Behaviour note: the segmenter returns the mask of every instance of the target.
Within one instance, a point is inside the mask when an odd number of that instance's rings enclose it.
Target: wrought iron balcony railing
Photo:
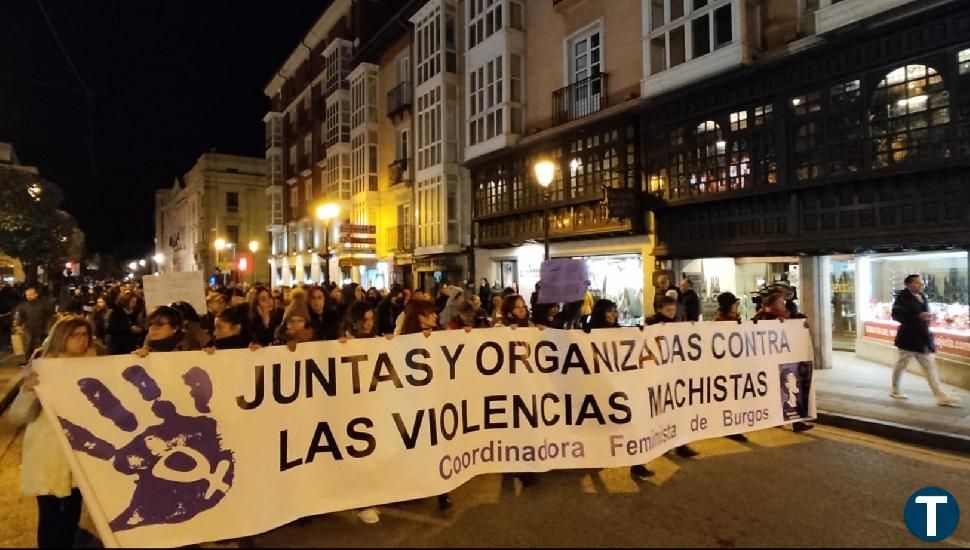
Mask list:
[[[606,107],[607,103],[607,90],[608,74],[599,72],[553,92],[553,125],[559,125],[594,113]]]

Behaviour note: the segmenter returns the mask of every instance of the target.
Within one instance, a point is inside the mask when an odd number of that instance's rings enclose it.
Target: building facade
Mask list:
[[[967,170],[970,158],[970,10],[964,3],[845,0],[838,2],[749,2],[730,0],[707,2],[695,14],[689,3],[652,2],[644,20],[645,93],[659,83],[639,115],[648,190],[664,205],[655,212],[657,270],[691,277],[710,311],[717,291],[730,291],[744,297],[746,313],[753,313],[752,295],[765,285],[783,279],[798,287],[800,306],[813,322],[818,365],[827,366],[831,348],[854,351],[860,356],[886,364],[894,358],[892,338],[897,326],[888,318],[895,292],[909,273],[920,273],[927,281],[944,380],[969,385],[970,331],[967,312],[970,183]],[[711,31],[699,40],[697,29]]]
[[[171,188],[157,191],[155,195],[155,254],[160,254],[162,260],[158,266],[160,272],[179,272],[202,271],[207,280],[249,282],[265,282],[269,280],[265,187],[267,163],[264,159],[205,152],[186,174],[178,177]],[[222,250],[216,250],[216,242],[221,239],[226,245]],[[250,250],[250,242],[258,244],[255,254]]]
[[[645,316],[644,303],[652,304],[647,282],[652,274],[652,239],[648,232],[649,217],[645,211],[632,218],[613,217],[604,202],[606,190],[626,189],[635,195],[645,191],[640,168],[641,136],[636,108],[641,105],[640,90],[643,65],[639,48],[630,48],[641,40],[641,4],[638,0],[529,2],[510,0],[467,3],[466,108],[463,129],[467,142],[464,156],[472,177],[476,277],[504,287],[515,284],[526,297],[534,290],[543,256],[544,216],[549,222],[550,257],[584,258],[594,295],[617,302],[623,324],[635,324]],[[551,160],[555,164],[553,182],[545,192],[537,182],[533,168],[539,160]]]

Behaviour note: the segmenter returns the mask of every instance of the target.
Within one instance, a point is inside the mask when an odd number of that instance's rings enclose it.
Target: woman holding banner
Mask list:
[[[263,347],[271,345],[274,340],[276,331],[283,319],[283,310],[276,307],[273,297],[269,290],[263,286],[258,286],[254,297],[249,306],[249,330],[253,344]]]
[[[345,343],[350,339],[363,338],[370,338],[376,336],[376,325],[374,313],[374,309],[367,300],[359,300],[350,304],[341,325],[341,337],[338,342]],[[357,509],[357,515],[364,524],[377,524],[380,520],[377,507],[372,506],[367,508]]]
[[[183,319],[181,314],[175,309],[169,306],[159,306],[153,310],[147,319],[148,330],[144,346],[135,350],[134,354],[140,357],[145,357],[151,352],[190,351],[202,349],[200,345],[191,337],[183,331]]]
[[[429,334],[433,331],[438,330],[439,324],[436,305],[431,300],[412,300],[406,305],[404,313],[404,318],[400,335],[415,334],[420,333]],[[438,502],[439,510],[444,511],[449,509],[454,505],[448,493],[438,495]]]
[[[229,349],[244,349],[250,347],[251,339],[246,328],[248,321],[248,306],[238,305],[224,309],[216,318],[214,322],[214,337],[204,346],[204,351],[211,354],[216,350]]]
[[[57,427],[42,414],[40,403],[34,390],[40,382],[37,373],[31,370],[25,378],[18,395],[10,408],[9,417],[18,425],[28,425],[24,435],[21,468],[21,490],[23,494],[37,497],[39,515],[37,535],[39,548],[72,548],[80,520],[82,499],[57,436]],[[94,338],[94,328],[88,320],[80,316],[71,315],[64,317],[55,323],[46,342],[34,357],[53,358],[92,357],[101,354]]]
[[[502,308],[503,314],[499,322],[494,326],[519,327],[532,327],[536,326],[529,320],[529,310],[524,299],[521,295],[513,294],[506,297],[503,302]]]

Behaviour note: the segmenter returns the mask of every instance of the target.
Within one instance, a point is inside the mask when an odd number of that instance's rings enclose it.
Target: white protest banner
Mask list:
[[[181,301],[187,302],[193,306],[198,313],[203,314],[207,311],[204,280],[202,271],[193,272],[176,272],[147,276],[142,278],[145,296],[146,308],[149,312],[155,307]]]
[[[538,303],[545,304],[563,303],[583,300],[588,287],[588,276],[585,262],[580,259],[559,258],[546,260],[542,262],[540,269],[540,285]]]
[[[58,433],[104,543],[112,547],[177,546],[260,533],[305,516],[442,494],[479,474],[575,468],[623,467],[647,462],[674,447],[696,440],[780,425],[815,415],[810,337],[802,322],[682,323],[648,327],[574,331],[501,328],[439,332],[395,337],[300,344],[293,353],[284,347],[204,352],[154,353],[143,359],[130,356],[38,360],[40,383],[37,390],[49,420],[62,425]]]

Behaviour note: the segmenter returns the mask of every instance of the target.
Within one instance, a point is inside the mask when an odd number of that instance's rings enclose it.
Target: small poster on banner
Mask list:
[[[147,312],[155,307],[181,301],[185,301],[192,305],[198,313],[203,314],[207,311],[205,295],[205,284],[202,272],[197,271],[193,272],[184,272],[166,273],[144,277],[143,282]]]
[[[588,288],[588,275],[585,261],[578,259],[552,259],[542,262],[540,269],[540,285],[538,303],[542,304],[563,303],[582,300]]]

